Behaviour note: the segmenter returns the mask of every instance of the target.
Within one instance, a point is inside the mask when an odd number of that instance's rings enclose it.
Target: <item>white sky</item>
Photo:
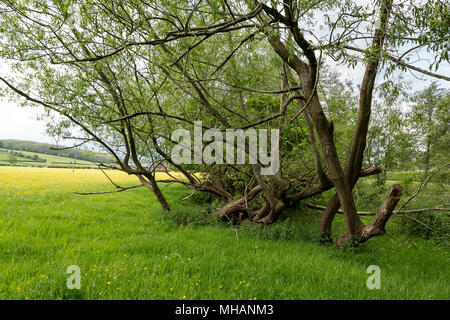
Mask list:
[[[0,140],[5,139],[12,139],[27,140],[39,142],[45,142],[50,143],[54,141],[51,138],[45,134],[45,123],[36,119],[38,115],[42,112],[42,108],[21,107],[17,104],[0,98]]]

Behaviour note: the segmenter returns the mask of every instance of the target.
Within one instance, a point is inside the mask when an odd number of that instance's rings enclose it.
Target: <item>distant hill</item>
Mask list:
[[[67,158],[91,162],[111,163],[114,162],[114,158],[110,155],[98,152],[82,149],[52,150],[56,146],[49,144],[30,141],[16,140],[0,140],[0,148],[17,151],[22,151],[48,155]],[[57,146],[60,148],[64,148],[64,146]]]
[[[69,168],[96,168],[96,165],[92,162],[64,157],[26,151],[22,151],[7,149],[0,148],[0,166],[7,166],[46,167]]]

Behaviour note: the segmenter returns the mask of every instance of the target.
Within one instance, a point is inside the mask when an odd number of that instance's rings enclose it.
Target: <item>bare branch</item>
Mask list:
[[[75,192],[74,193],[78,195],[94,195],[103,194],[118,193],[129,190],[139,188],[145,186],[142,184],[140,185],[139,185],[128,187],[121,187],[117,190],[108,191],[100,192],[91,192],[87,193]]]

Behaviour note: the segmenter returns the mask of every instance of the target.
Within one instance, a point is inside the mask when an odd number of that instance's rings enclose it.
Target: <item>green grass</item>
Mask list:
[[[38,162],[34,162],[30,159],[25,158],[16,156],[17,160],[17,165],[21,165],[46,166],[50,165],[53,166],[65,166],[73,164],[75,161],[77,166],[84,166],[82,167],[91,166],[96,166],[91,162],[64,157],[45,154],[40,153],[17,150],[1,149],[0,147],[0,163],[5,164],[9,164],[8,156],[9,151],[14,151],[22,153],[31,156],[36,155],[43,159],[47,160],[47,163]]]
[[[8,151],[4,149],[0,149],[0,161],[4,162],[8,162],[9,164],[9,155]],[[29,161],[30,159],[25,158],[16,156],[17,161]]]
[[[97,191],[112,190],[111,185],[101,179],[96,183],[76,183],[71,181],[63,186],[42,180],[42,186],[28,185],[25,180],[16,185],[12,176],[8,181],[0,172],[0,299],[255,299],[449,299],[449,274],[447,249],[425,240],[395,234],[373,239],[356,249],[345,250],[319,245],[316,241],[300,240],[265,240],[241,228],[237,229],[238,239],[234,228],[218,225],[180,227],[162,214],[154,196],[148,190],[140,189],[121,193],[84,197],[75,195],[71,191]],[[180,198],[190,193],[182,187],[173,185],[162,188],[175,212],[200,212],[205,206],[192,200],[180,202]],[[82,269],[81,290],[66,289],[66,268],[71,265],[77,265]],[[370,264],[381,267],[381,290],[370,290],[366,288],[367,268]],[[304,214],[300,212],[295,220],[300,232],[303,223],[314,225],[319,217],[309,212]],[[126,178],[126,184],[132,185],[132,178]],[[34,175],[28,172],[24,177]],[[51,169],[47,169],[51,178]]]

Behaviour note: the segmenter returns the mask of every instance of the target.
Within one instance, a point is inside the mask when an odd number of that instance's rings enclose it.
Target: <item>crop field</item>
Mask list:
[[[142,188],[119,193],[88,196],[80,196],[73,193],[114,190],[101,171],[94,170],[0,167],[0,299],[274,299],[450,299],[449,286],[448,249],[429,241],[400,234],[392,234],[372,239],[358,248],[345,250],[321,245],[316,241],[305,239],[284,240],[262,237],[261,229],[231,226],[221,223],[202,225],[192,223],[183,227],[162,212],[153,194]],[[187,201],[177,201],[191,193],[180,185],[166,185],[161,189],[173,205],[170,215],[179,216],[201,212],[206,206],[194,198]],[[66,269],[73,264],[81,268],[81,289],[68,290]],[[369,290],[365,283],[370,275],[366,271],[371,264],[381,268],[381,290]],[[318,215],[303,208],[295,225],[300,233],[303,224],[317,223]],[[117,172],[108,172],[111,178],[123,187],[139,183],[135,177]],[[278,235],[283,233],[282,225],[276,224],[265,230]]]

